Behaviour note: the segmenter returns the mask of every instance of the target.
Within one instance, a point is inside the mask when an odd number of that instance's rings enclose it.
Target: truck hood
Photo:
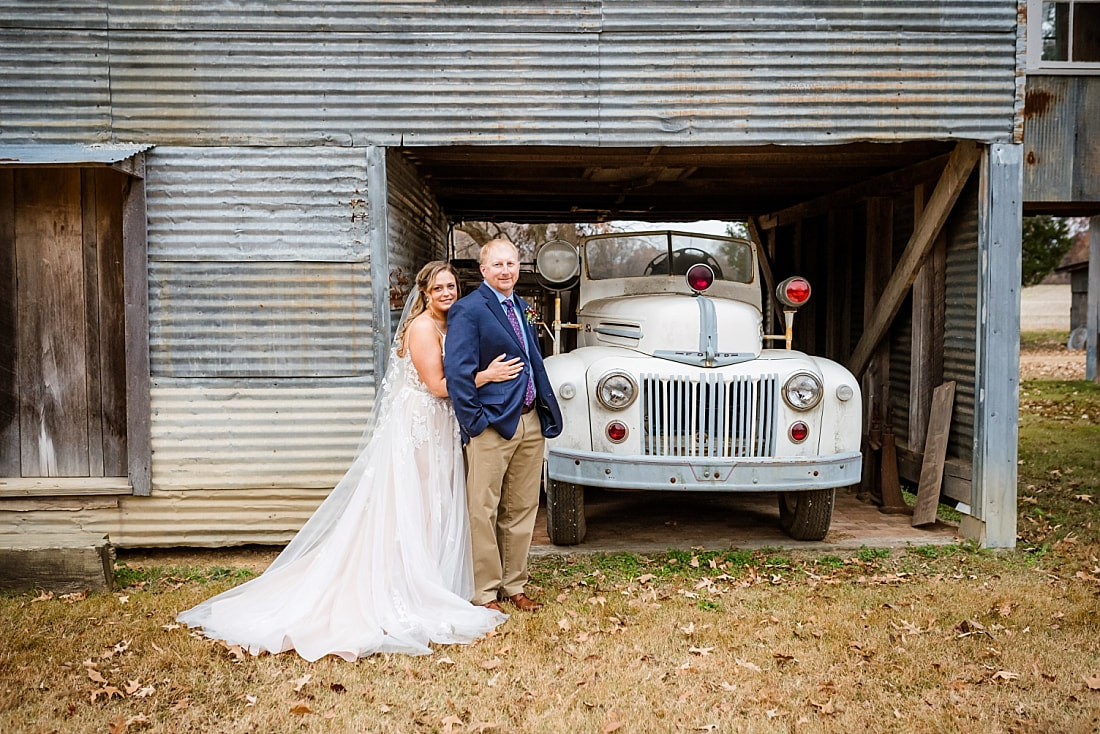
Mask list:
[[[656,294],[618,297],[591,301],[581,309],[578,320],[582,327],[578,346],[615,346],[627,348],[652,356],[690,364],[717,366],[755,359],[761,352],[761,314],[754,306],[737,301],[697,296],[688,298],[674,294]]]

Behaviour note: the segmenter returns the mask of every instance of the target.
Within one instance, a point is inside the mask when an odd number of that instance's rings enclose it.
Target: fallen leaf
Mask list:
[[[751,662],[743,660],[739,658],[735,658],[735,663],[739,666],[755,672],[762,672],[761,668],[755,664]]]
[[[173,622],[168,624],[162,625],[162,629],[169,631],[180,628],[182,626]]]
[[[131,695],[140,690],[142,686],[138,680],[131,680],[123,686],[123,687],[127,695]]]
[[[129,601],[129,595],[118,595],[117,598],[120,604],[127,604]]]
[[[304,686],[310,682],[312,675],[307,673],[297,680],[295,686],[293,690],[296,692],[300,692]]]
[[[491,659],[482,663],[481,666],[483,669],[490,670],[496,669],[498,667],[503,663],[499,658],[495,657]]]
[[[89,677],[93,682],[106,684],[107,680],[103,677],[99,671],[93,668],[89,668],[87,672]]]
[[[616,719],[612,719],[606,724],[602,730],[603,734],[609,734],[618,730],[623,726],[623,722]]]
[[[289,709],[289,713],[303,716],[306,714],[315,713],[310,707],[308,702],[302,699]]]
[[[714,647],[697,647],[693,646],[689,648],[689,653],[698,655],[703,656],[708,655],[712,650],[713,652]]]
[[[558,625],[560,629],[564,631],[568,631],[572,628],[568,618],[564,617],[558,621]]]
[[[643,584],[647,583],[652,580],[656,578],[656,575],[649,573],[651,574],[645,574],[637,578],[637,582]]]
[[[185,697],[174,704],[171,708],[171,710],[176,712],[181,711],[189,707],[189,697]]]
[[[144,698],[155,693],[156,691],[155,687],[151,684],[141,688],[132,695],[135,697],[140,698]]]
[[[464,727],[462,719],[455,715],[451,715],[443,719],[441,723],[443,726],[442,731],[446,734],[454,731],[454,727],[457,725],[460,730]]]
[[[1100,672],[1090,677],[1087,677],[1083,679],[1087,687],[1091,690],[1100,690]]]
[[[1002,681],[1006,682],[1020,678],[1020,675],[1006,670],[1000,670],[991,677],[992,680],[997,681]]]
[[[42,591],[39,596],[32,599],[31,601],[32,603],[46,601],[53,599],[54,595],[53,592]]]
[[[455,661],[448,657],[442,657],[436,661],[437,664],[442,665],[456,665]]]

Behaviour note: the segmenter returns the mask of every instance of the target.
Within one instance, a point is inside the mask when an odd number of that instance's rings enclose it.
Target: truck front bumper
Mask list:
[[[603,453],[551,448],[547,455],[547,471],[550,479],[608,489],[664,490],[739,492],[786,491],[823,489],[853,485],[860,482],[863,456],[859,451],[812,457],[786,457],[721,459],[701,457],[621,456]]]

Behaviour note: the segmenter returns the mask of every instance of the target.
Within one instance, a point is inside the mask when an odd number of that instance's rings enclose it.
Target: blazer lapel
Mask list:
[[[503,308],[494,291],[487,285],[483,283],[480,289],[486,302],[486,306],[521,350],[523,349],[523,345],[506,315]],[[517,319],[521,315],[517,313]]]

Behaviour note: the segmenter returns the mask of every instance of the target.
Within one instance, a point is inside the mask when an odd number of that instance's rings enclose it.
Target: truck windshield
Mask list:
[[[705,263],[711,267],[717,279],[751,284],[753,278],[751,245],[743,241],[696,236],[665,232],[644,233],[624,233],[587,240],[584,247],[585,261],[588,277],[594,280],[661,275],[684,275],[691,266],[697,263]]]

